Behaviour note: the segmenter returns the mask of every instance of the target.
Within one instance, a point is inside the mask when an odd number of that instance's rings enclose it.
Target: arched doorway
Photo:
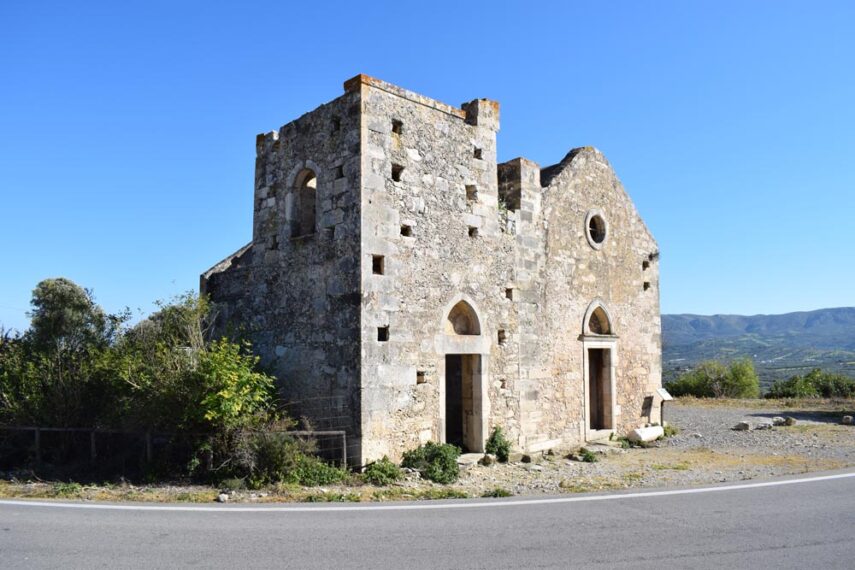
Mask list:
[[[467,452],[483,452],[485,438],[487,414],[486,409],[486,395],[487,355],[489,351],[489,341],[481,335],[482,322],[472,304],[466,300],[460,299],[445,311],[442,334],[438,336],[439,350],[443,355],[442,368],[444,372],[440,387],[441,441],[457,445]]]
[[[609,312],[601,301],[594,301],[589,307],[584,317],[582,334],[585,401],[585,440],[595,440],[610,435],[616,429],[618,409],[616,404],[615,377],[617,354],[617,339]]]

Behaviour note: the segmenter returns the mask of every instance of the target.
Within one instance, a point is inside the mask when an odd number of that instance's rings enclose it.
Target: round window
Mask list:
[[[586,234],[589,244],[596,249],[600,249],[605,242],[608,235],[608,225],[602,210],[592,210],[587,213],[585,224],[586,228]]]

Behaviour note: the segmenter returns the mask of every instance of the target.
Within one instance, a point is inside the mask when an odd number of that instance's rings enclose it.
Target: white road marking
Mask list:
[[[65,508],[71,509],[116,510],[143,511],[243,513],[250,512],[331,512],[354,511],[421,510],[472,508],[491,508],[583,502],[634,499],[680,495],[720,492],[808,483],[855,477],[855,472],[838,474],[713,487],[600,495],[589,495],[535,499],[488,500],[479,502],[465,501],[447,503],[421,502],[414,502],[407,504],[383,505],[351,505],[331,506],[325,505],[303,506],[232,506],[228,505],[214,506],[117,504],[82,503],[18,500],[0,500],[0,506]]]

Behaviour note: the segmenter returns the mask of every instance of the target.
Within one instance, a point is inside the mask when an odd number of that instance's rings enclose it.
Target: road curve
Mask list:
[[[529,499],[387,505],[378,508],[330,505],[259,508],[165,506],[97,505],[93,509],[32,502],[0,501],[0,568],[168,568],[192,566],[230,568],[628,568],[850,568],[855,555],[855,470],[822,476],[698,489]]]

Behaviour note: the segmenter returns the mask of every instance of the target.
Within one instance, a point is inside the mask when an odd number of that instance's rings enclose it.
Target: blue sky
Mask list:
[[[500,161],[522,155],[544,166],[558,161],[570,148],[592,144],[606,153],[660,244],[662,312],[771,313],[855,304],[855,2],[503,2],[343,3],[299,2],[47,2],[9,0],[0,4],[0,216],[4,236],[0,269],[0,325],[24,329],[31,290],[43,278],[62,275],[92,289],[106,310],[151,310],[151,302],[197,287],[199,273],[250,240],[255,135],[278,127],[342,93],[342,81],[362,72],[455,105],[481,96],[501,101]]]

